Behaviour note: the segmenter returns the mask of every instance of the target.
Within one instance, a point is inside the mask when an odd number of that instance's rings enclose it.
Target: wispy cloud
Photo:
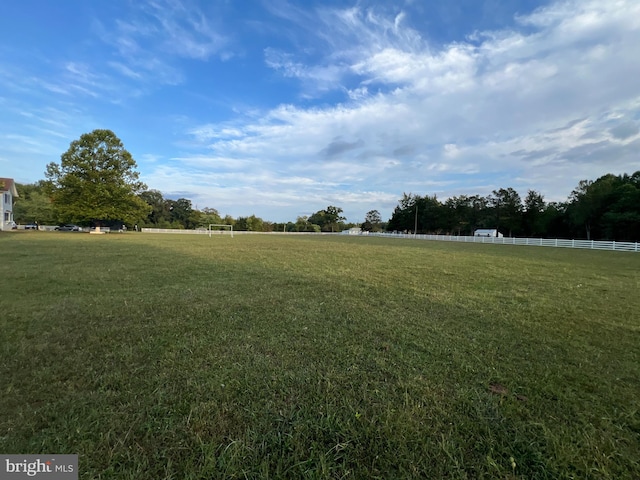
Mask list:
[[[259,158],[285,165],[281,174],[323,179],[334,185],[324,190],[329,195],[338,195],[346,202],[366,185],[377,192],[400,192],[417,185],[444,196],[459,193],[460,185],[481,185],[485,193],[502,186],[539,189],[550,199],[563,200],[581,178],[595,178],[611,167],[629,171],[634,167],[633,152],[637,146],[640,121],[638,110],[640,67],[635,46],[640,44],[640,5],[631,0],[614,3],[565,1],[518,18],[521,29],[493,32],[477,32],[469,42],[462,41],[435,48],[424,41],[417,31],[405,25],[403,11],[389,16],[366,9],[318,10],[323,27],[313,30],[329,48],[321,59],[267,50],[267,64],[302,83],[320,78],[312,72],[332,71],[331,82],[323,82],[345,93],[345,104],[311,108],[282,105],[262,115],[259,119],[234,126],[232,139],[218,135],[198,136],[203,147],[224,158]],[[283,16],[304,24],[309,19],[298,10],[281,10]],[[208,124],[210,132],[223,132],[226,125]],[[457,187],[449,186],[454,175]],[[357,74],[356,85],[350,75]]]
[[[301,80],[304,94],[313,96],[331,89],[342,88],[352,77],[362,75],[360,62],[364,57],[368,58],[387,50],[408,53],[424,49],[426,44],[418,32],[404,25],[405,12],[399,11],[391,17],[387,17],[376,9],[365,9],[357,7],[342,9],[319,7],[314,10],[304,10],[284,0],[266,4],[272,14],[291,22],[289,36],[294,38],[293,43],[297,46],[295,54],[278,49],[270,48],[265,49],[265,63],[270,67],[281,72],[284,76]],[[295,40],[298,29],[312,37],[315,41],[300,44]],[[323,47],[317,45],[318,39]]]
[[[114,48],[117,58],[109,63],[114,71],[131,79],[151,81],[174,85],[183,82],[183,75],[175,65],[175,60],[182,58],[206,61],[215,56],[225,60],[234,56],[230,48],[230,37],[222,32],[223,24],[215,21],[217,17],[214,11],[206,12],[202,10],[213,5],[202,5],[190,0],[153,0],[136,3],[125,19],[118,19],[110,24],[95,20],[95,29],[102,39]]]

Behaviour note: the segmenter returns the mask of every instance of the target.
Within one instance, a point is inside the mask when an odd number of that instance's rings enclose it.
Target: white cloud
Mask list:
[[[485,192],[463,192],[486,194],[494,187],[537,188],[550,199],[564,199],[581,178],[596,178],[613,168],[615,174],[638,167],[632,153],[638,141],[638,109],[640,68],[636,46],[640,44],[640,4],[632,0],[612,2],[561,2],[517,19],[527,29],[477,33],[473,43],[455,42],[437,49],[427,44],[416,31],[404,25],[403,13],[386,17],[370,9],[320,10],[322,25],[318,34],[330,48],[322,60],[306,65],[304,59],[278,50],[266,53],[271,66],[294,78],[318,81],[320,71],[331,71],[331,84],[341,81],[346,104],[310,108],[281,104],[256,120],[234,125],[232,136],[215,133],[198,136],[204,147],[222,158],[260,158],[263,164],[277,165],[283,178],[295,173],[336,184],[324,190],[349,204],[351,195],[371,188],[397,195],[417,185],[443,196],[459,193],[459,187],[449,188],[451,175],[463,176],[456,184],[483,185]],[[359,85],[345,88],[349,71],[360,76]],[[210,132],[224,132],[225,125],[206,125]]]

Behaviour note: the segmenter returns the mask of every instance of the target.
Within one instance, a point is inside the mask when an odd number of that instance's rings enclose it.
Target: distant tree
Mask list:
[[[239,231],[247,231],[248,229],[247,221],[247,217],[240,216],[236,218],[234,228]]]
[[[236,222],[234,218],[228,214],[223,218],[221,223],[227,225],[234,225],[235,227]]]
[[[288,232],[292,232],[296,231],[296,224],[290,221],[285,224],[285,231]]]
[[[137,195],[147,187],[139,179],[135,161],[117,136],[111,130],[95,130],[90,133],[83,134],[79,139],[72,142],[69,149],[62,155],[60,164],[53,162],[46,167],[47,184],[55,208],[62,221],[87,224],[95,220],[118,220],[133,224],[147,215],[150,210],[149,206]]]
[[[320,226],[311,222],[310,217],[304,216],[298,216],[294,225],[294,229],[291,231],[302,232],[320,232],[321,230]]]
[[[453,234],[460,235],[472,235],[477,228],[488,228],[494,225],[493,215],[491,212],[489,199],[478,195],[470,196],[463,195],[447,199],[441,209],[444,228]]]
[[[42,225],[52,225],[57,223],[56,212],[49,196],[46,192],[46,187],[42,181],[35,184],[24,184],[15,183],[19,196],[15,201],[13,208],[13,212],[15,221],[22,224],[30,223],[34,223]]]
[[[527,236],[544,236],[545,232],[545,227],[542,221],[544,212],[546,207],[543,196],[534,190],[529,190],[524,201],[523,224],[524,234]]]
[[[619,178],[611,174],[607,174],[599,178],[595,181],[585,180],[580,181],[577,187],[572,192],[569,199],[569,203],[567,213],[570,219],[576,227],[582,227],[587,239],[598,238],[603,238],[602,223],[603,216],[608,210],[612,202],[613,196],[616,188],[620,186]]]
[[[568,215],[572,223],[577,226],[583,227],[587,239],[591,240],[591,232],[595,219],[598,208],[598,201],[594,196],[590,188],[593,182],[590,180],[581,180],[576,188],[571,193],[569,198]]]
[[[445,210],[435,195],[426,195],[423,197],[418,197],[416,202],[417,212],[417,227],[414,222],[414,228],[417,233],[425,233],[440,234],[445,228],[445,224],[446,222],[443,216],[445,212]]]
[[[411,194],[403,193],[402,197],[395,208],[387,225],[387,230],[392,231],[413,231],[415,222],[416,205],[420,198],[419,196]]]
[[[193,209],[191,200],[184,198],[180,198],[176,200],[166,200],[170,214],[171,222],[174,227],[189,229],[195,228],[199,223],[199,212]]]
[[[493,191],[490,200],[495,216],[495,222],[494,227],[498,229],[507,232],[509,237],[519,234],[522,228],[522,203],[519,194],[513,188],[501,189]]]
[[[386,226],[387,230],[396,231],[441,233],[452,220],[447,218],[448,211],[439,201],[435,195],[421,197],[417,195],[403,193],[403,197],[399,200],[398,204],[394,210],[391,218]]]
[[[242,231],[255,231],[259,232],[263,231],[264,223],[263,219],[259,218],[254,215],[247,217],[238,217],[236,220],[234,229]]]
[[[464,196],[457,197],[451,197],[444,202],[443,209],[443,218],[446,229],[452,234],[461,235],[466,234],[469,227],[468,217],[470,208],[468,202],[468,197]]]
[[[607,174],[594,181],[584,180],[580,181],[578,186],[571,194],[567,208],[568,216],[573,225],[582,229],[587,239],[639,240],[640,234],[640,171],[630,176],[625,174],[618,176]]]
[[[551,202],[546,205],[541,217],[541,230],[546,238],[571,238],[571,226],[568,221],[566,213],[567,207],[567,203],[555,202]]]
[[[474,231],[479,228],[489,228],[494,226],[494,217],[491,208],[491,203],[489,197],[485,197],[477,195],[469,196],[469,204],[470,208],[469,215],[469,224],[471,225],[470,234],[473,234]]]
[[[169,207],[160,191],[153,189],[139,193],[140,198],[146,202],[149,206],[149,212],[146,218],[140,223],[149,224],[158,227],[169,227],[171,221]]]
[[[309,222],[320,226],[323,231],[332,231],[330,232],[338,231],[346,218],[341,215],[343,212],[342,208],[332,206],[328,206],[326,209],[316,212],[309,217]]]
[[[200,213],[199,226],[206,228],[211,224],[222,224],[222,219],[218,211],[214,208],[207,208],[202,209]]]
[[[606,211],[602,216],[601,225],[604,237],[621,241],[635,241],[640,239],[640,185],[636,186],[629,182],[625,183],[621,183],[612,193],[610,197],[610,202]]]
[[[362,230],[367,231],[372,231],[377,232],[381,230],[381,226],[382,222],[381,216],[378,210],[371,210],[365,215],[365,220],[361,226]]]

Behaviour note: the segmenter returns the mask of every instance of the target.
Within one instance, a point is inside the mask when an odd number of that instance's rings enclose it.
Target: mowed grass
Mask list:
[[[0,234],[0,453],[79,453],[81,479],[337,478],[562,479],[640,478],[640,254],[337,236],[227,235],[215,236],[129,234],[97,236],[71,233],[16,232]]]

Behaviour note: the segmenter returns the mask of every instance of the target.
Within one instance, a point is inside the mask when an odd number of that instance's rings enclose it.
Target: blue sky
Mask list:
[[[488,195],[494,189],[512,187],[524,197],[530,188],[541,192],[548,201],[564,201],[581,179],[594,179],[606,173],[632,173],[640,168],[640,2],[634,0],[518,1],[514,0],[298,1],[272,0],[118,0],[88,2],[84,0],[10,0],[0,3],[0,175],[27,184],[44,178],[45,164],[56,160],[82,134],[101,127],[113,130],[136,159],[142,180],[168,198],[188,197],[197,208],[212,207],[235,217],[255,214],[267,220],[286,221],[334,205],[342,207],[349,221],[360,222],[372,208],[388,219],[403,192],[446,197],[464,194]]]

